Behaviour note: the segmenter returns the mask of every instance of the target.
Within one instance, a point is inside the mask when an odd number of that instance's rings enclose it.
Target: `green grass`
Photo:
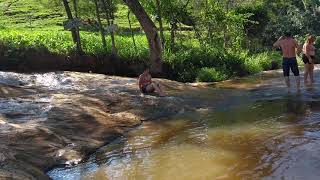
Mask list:
[[[39,49],[47,51],[53,54],[70,54],[75,51],[75,47],[72,41],[70,32],[64,31],[41,31],[19,30],[0,30],[0,42],[7,47],[7,51],[11,51],[12,49],[21,50],[27,50],[31,48],[35,49]],[[133,45],[132,40],[129,36],[116,36],[116,40],[119,56],[124,59],[140,59],[144,60],[148,59],[148,48],[146,37],[143,35],[135,35],[137,49],[135,49]],[[103,49],[100,35],[97,33],[81,32],[82,46],[85,53],[89,55],[111,54],[111,47],[110,43],[108,45],[106,50]],[[108,42],[111,42],[110,37],[107,37],[107,42]]]
[[[43,4],[39,1],[33,0],[20,0],[14,3],[9,7],[10,2],[14,2],[11,0],[0,0],[0,23],[2,28],[30,28],[42,29],[61,30],[63,29],[62,24],[65,19],[65,15],[61,8],[45,8]]]
[[[58,3],[58,5],[53,5],[53,2],[46,0],[19,0],[12,4],[9,8],[9,4],[15,0],[0,0],[0,29],[6,28],[15,29],[31,29],[56,30],[63,30],[63,22],[67,19],[65,11],[62,3]],[[128,7],[120,3],[117,7],[117,12],[115,15],[115,23],[121,28],[128,29],[129,27],[127,17]],[[139,23],[131,12],[131,16],[132,27],[135,28],[140,27]],[[96,19],[94,16],[90,17],[83,15],[82,18],[85,19],[89,18]]]

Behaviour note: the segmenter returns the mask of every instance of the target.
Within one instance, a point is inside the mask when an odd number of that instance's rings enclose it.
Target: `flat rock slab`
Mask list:
[[[129,130],[139,125],[145,120],[150,120],[175,115],[182,112],[195,110],[202,107],[200,103],[188,103],[183,96],[179,96],[179,91],[186,91],[190,92],[195,88],[185,84],[167,80],[159,80],[164,84],[169,96],[162,98],[151,95],[142,96],[138,90],[136,79],[115,77],[94,74],[67,72],[61,72],[41,74],[22,74],[7,72],[0,72],[0,155],[0,179],[49,179],[45,172],[56,165],[70,165],[78,163],[87,155],[125,133]]]

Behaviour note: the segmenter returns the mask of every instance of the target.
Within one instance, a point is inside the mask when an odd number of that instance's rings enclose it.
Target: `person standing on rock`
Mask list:
[[[289,90],[290,88],[290,81],[289,77],[290,73],[290,68],[293,73],[294,74],[296,83],[297,91],[300,91],[300,77],[299,70],[297,62],[296,55],[300,53],[301,49],[297,41],[292,37],[291,33],[288,32],[284,34],[286,35],[280,37],[273,45],[273,46],[277,48],[281,48],[283,57],[283,64],[282,62],[283,68],[283,72],[285,79],[286,84]]]
[[[155,92],[161,96],[165,96],[164,91],[163,93],[162,88],[160,84],[156,82],[152,81],[152,79],[149,68],[147,66],[144,71],[139,77],[138,83],[140,91],[144,94],[152,93]]]
[[[314,43],[316,39],[315,37],[310,35],[307,39],[304,45],[303,46],[303,55],[302,59],[305,65],[304,76],[304,81],[305,85],[307,85],[308,77],[309,75],[310,79],[310,84],[312,85],[314,82],[313,74],[314,68],[315,56],[315,52],[316,48],[314,47]]]

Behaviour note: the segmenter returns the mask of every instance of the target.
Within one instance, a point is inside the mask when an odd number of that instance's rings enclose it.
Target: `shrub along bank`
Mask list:
[[[36,66],[35,63],[49,64],[51,66],[45,68],[56,70],[69,70],[90,71],[94,72],[118,75],[137,76],[143,69],[143,65],[148,63],[148,47],[146,37],[142,34],[135,34],[136,46],[133,45],[131,36],[123,35],[116,36],[117,47],[118,51],[118,57],[111,57],[111,46],[109,45],[106,50],[102,48],[100,37],[98,33],[81,32],[82,44],[85,55],[83,57],[75,56],[75,48],[69,32],[65,31],[43,31],[39,30],[35,31],[23,30],[0,30],[0,59],[5,60],[2,64],[2,68],[32,70],[38,67],[37,71],[45,67],[40,65]],[[271,62],[276,62],[273,64],[280,64],[281,58],[279,52],[267,52],[252,54],[245,50],[235,52],[208,48],[201,48],[195,42],[177,46],[175,53],[166,49],[163,56],[164,62],[164,76],[167,78],[184,82],[203,81],[211,82],[224,80],[232,77],[241,76],[252,74],[265,70],[269,70],[277,66],[272,67]]]

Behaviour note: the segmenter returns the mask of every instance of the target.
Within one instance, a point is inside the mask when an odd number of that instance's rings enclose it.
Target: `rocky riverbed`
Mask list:
[[[160,80],[164,85],[168,96],[163,98],[152,95],[143,96],[139,93],[136,79],[115,77],[88,73],[62,72],[39,74],[24,74],[9,72],[0,72],[0,138],[1,142],[0,149],[0,179],[49,179],[45,172],[54,166],[78,164],[86,155],[94,152],[98,148],[110,142],[117,137],[121,136],[131,129],[139,125],[146,120],[152,120],[170,116],[189,111],[200,111],[205,109],[217,99],[223,98],[221,92],[209,91],[208,89],[185,84],[167,80]]]

